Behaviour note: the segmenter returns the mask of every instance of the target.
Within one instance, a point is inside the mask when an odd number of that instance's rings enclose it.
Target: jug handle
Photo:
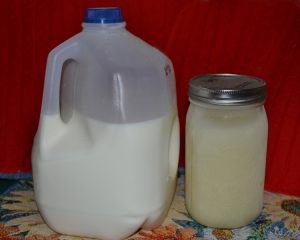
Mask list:
[[[70,39],[57,47],[50,52],[48,56],[47,63],[45,78],[44,92],[42,110],[42,114],[53,115],[57,115],[60,119],[59,121],[63,122],[60,117],[60,91],[61,79],[63,64],[68,60],[72,60],[76,61],[78,54],[79,46],[77,41]]]
[[[67,131],[66,124],[61,118],[60,105],[60,91],[61,79],[63,64],[68,60],[74,60],[78,59],[79,46],[75,36],[69,40],[63,43],[51,51],[48,56],[47,63],[45,78],[43,99],[42,108],[39,124],[39,127],[37,133],[36,138],[41,140],[46,146],[50,146],[56,143],[58,139],[62,137]],[[51,117],[51,121],[46,121],[46,117]],[[41,147],[44,145],[42,143]]]

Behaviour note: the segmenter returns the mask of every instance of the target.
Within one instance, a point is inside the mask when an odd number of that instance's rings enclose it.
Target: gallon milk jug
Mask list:
[[[35,195],[36,201],[42,217],[53,230],[63,234],[92,237],[104,239],[122,239],[132,234],[140,228],[151,229],[161,224],[168,211],[174,192],[178,160],[179,144],[179,135],[174,74],[170,60],[159,51],[127,31],[120,9],[116,8],[96,8],[87,9],[83,26],[83,31],[60,45],[49,53],[47,65],[42,110],[32,153],[32,161]]]

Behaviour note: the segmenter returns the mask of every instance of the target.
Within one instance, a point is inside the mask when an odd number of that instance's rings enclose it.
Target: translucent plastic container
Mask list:
[[[96,9],[87,9],[82,33],[81,32],[52,50],[48,57],[42,109],[38,131],[35,138],[32,157],[35,196],[38,207],[46,223],[54,230],[61,233],[80,236],[95,237],[103,239],[122,239],[132,234],[140,228],[151,229],[161,224],[168,210],[174,193],[179,151],[179,131],[174,74],[172,64],[169,59],[160,52],[126,30],[120,8],[98,8]]]

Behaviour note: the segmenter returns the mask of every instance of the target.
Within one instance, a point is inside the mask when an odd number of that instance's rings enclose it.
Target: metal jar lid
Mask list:
[[[265,101],[266,95],[266,83],[262,80],[258,78],[245,75],[231,74],[208,74],[195,77],[190,81],[189,86],[189,96],[191,100],[199,101],[212,104],[219,105],[246,105],[256,103],[261,103]]]

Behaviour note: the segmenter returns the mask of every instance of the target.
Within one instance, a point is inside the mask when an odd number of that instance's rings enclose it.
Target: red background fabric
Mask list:
[[[30,172],[30,157],[33,138],[37,128],[41,103],[46,60],[48,52],[57,45],[81,30],[81,23],[85,7],[117,6],[122,7],[129,31],[138,36],[167,54],[173,62],[176,74],[178,103],[181,126],[181,154],[180,162],[184,165],[184,137],[185,115],[188,107],[187,84],[191,77],[205,73],[236,73],[253,75],[266,79],[268,92],[266,107],[269,120],[269,140],[265,189],[300,196],[300,87],[300,1],[284,0],[165,0],[155,1],[139,0],[107,1],[93,0],[1,0],[0,5],[0,27],[1,31],[0,44],[0,115],[0,173]]]

